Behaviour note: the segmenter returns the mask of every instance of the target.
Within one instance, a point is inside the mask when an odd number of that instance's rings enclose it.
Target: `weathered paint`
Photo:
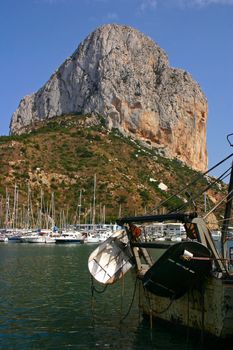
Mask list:
[[[141,293],[140,307],[144,313],[163,320],[177,324],[177,325],[189,327],[222,338],[226,338],[233,337],[233,278],[221,279],[214,277],[209,277],[201,287],[199,288],[192,289],[179,299],[172,301],[170,299],[154,295],[143,288],[142,283],[140,285],[140,295]]]

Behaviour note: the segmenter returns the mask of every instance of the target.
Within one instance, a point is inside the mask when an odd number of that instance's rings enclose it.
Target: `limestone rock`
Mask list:
[[[118,25],[106,25],[99,28],[88,36],[73,54],[57,70],[39,91],[21,100],[18,109],[13,113],[10,129],[12,134],[19,134],[25,132],[36,121],[73,113],[87,114],[92,113],[103,116],[109,129],[117,127],[122,133],[151,144],[151,146],[161,149],[164,155],[171,158],[176,157],[197,170],[205,170],[207,166],[206,135],[207,101],[199,86],[186,71],[170,67],[167,56],[163,50],[152,40],[131,27]]]

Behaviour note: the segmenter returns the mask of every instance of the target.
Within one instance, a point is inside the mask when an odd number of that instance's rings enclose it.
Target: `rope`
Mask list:
[[[171,298],[170,302],[169,303],[166,308],[161,311],[155,311],[157,312],[155,313],[160,315],[164,313],[170,308],[173,303],[175,299]]]
[[[104,290],[98,290],[94,285],[94,280],[92,275],[91,277],[91,289],[92,297],[94,297],[94,292],[99,293],[97,294],[101,294],[104,293],[108,286],[109,285],[105,285],[103,289]]]
[[[123,304],[124,290],[124,274],[121,279],[121,296],[120,311],[120,316],[122,317]]]
[[[189,326],[190,320],[190,292],[188,289],[187,304],[187,320],[186,335],[186,342],[188,345],[189,339],[190,329],[189,328],[190,324]]]
[[[132,308],[135,297],[137,286],[138,279],[136,277],[135,281],[133,294],[131,302],[128,310],[125,315],[121,318],[120,323],[121,323],[126,319],[130,312]]]
[[[162,314],[168,310],[171,306],[175,299],[176,298],[171,298],[169,304],[161,311],[155,311],[155,313],[160,315],[161,314]],[[146,299],[148,300],[150,312],[151,314],[152,309],[149,296],[148,293],[148,291],[144,289],[145,294],[147,294],[147,298]]]
[[[202,284],[201,297],[201,317],[202,315],[201,320],[201,347],[203,347],[204,339],[205,323],[205,293],[204,295],[205,289],[203,285]]]
[[[94,285],[94,279],[92,275],[91,278],[91,304],[92,318],[93,326],[95,323],[95,302],[96,300],[94,296],[94,292],[98,293],[99,294],[104,293],[107,288],[108,285],[105,285],[103,289],[102,291],[101,289],[101,291],[97,289]]]

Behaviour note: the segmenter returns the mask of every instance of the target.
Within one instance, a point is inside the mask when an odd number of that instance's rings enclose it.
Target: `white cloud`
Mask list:
[[[206,7],[210,5],[233,5],[233,0],[166,0],[169,2],[174,5],[176,5],[184,7],[196,6],[199,7]],[[162,4],[164,2],[161,0],[158,1]]]
[[[158,0],[140,0],[139,11],[142,12],[147,11],[145,10],[155,9],[157,6]]]
[[[51,5],[55,4],[62,3],[66,2],[68,0],[34,0],[34,2],[38,4],[43,3],[51,4]]]
[[[212,4],[225,5],[233,5],[233,0],[191,0],[191,2],[193,2],[195,4],[203,6],[207,6]],[[186,1],[187,3],[187,0]]]
[[[114,12],[109,12],[106,17],[107,17],[108,20],[117,20],[118,18],[118,14]]]
[[[155,10],[158,6],[169,5],[177,7],[198,7],[200,8],[209,6],[214,5],[224,6],[225,5],[233,5],[233,0],[139,0],[139,3],[137,9],[140,14],[142,14],[148,11]]]
[[[224,6],[233,6],[233,0],[138,0],[138,4],[136,8],[139,15],[141,15],[147,12],[156,10],[160,6],[164,6],[168,5],[168,6],[184,8],[189,7],[197,7],[202,8],[207,7],[213,5]],[[55,5],[61,3],[75,2],[79,3],[80,0],[33,0],[36,4],[42,3],[46,3],[51,5]],[[81,0],[88,3],[111,4],[111,0]],[[118,19],[118,14],[114,12],[109,12],[106,17],[111,20],[115,20]],[[126,2],[129,0],[125,0]]]

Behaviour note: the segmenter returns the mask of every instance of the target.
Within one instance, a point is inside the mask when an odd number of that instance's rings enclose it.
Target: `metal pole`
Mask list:
[[[222,257],[225,258],[226,258],[227,254],[227,243],[226,238],[229,226],[231,214],[232,207],[233,193],[233,163],[232,163],[230,180],[229,183],[228,191],[227,202],[225,209],[224,219],[222,229],[221,243],[221,247]]]

